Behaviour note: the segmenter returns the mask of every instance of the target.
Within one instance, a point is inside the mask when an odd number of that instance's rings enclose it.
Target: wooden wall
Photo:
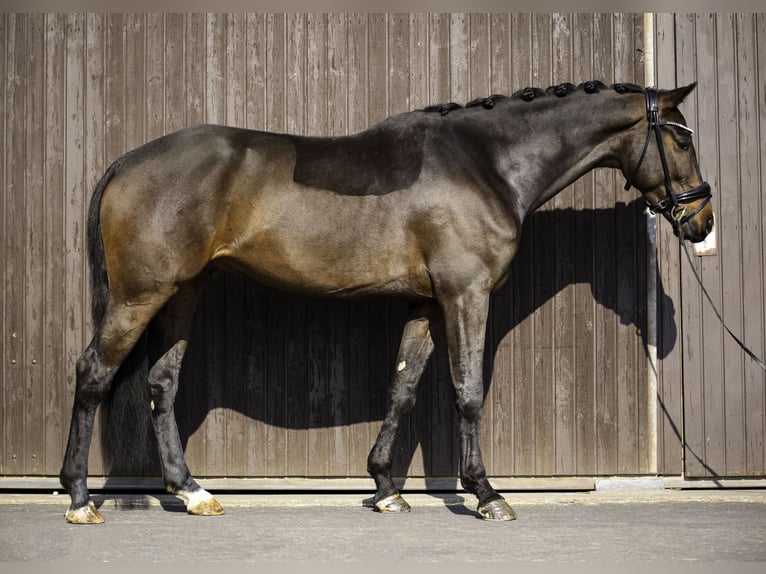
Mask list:
[[[727,325],[760,357],[764,357],[766,346],[766,287],[764,283],[766,257],[766,16],[760,14],[664,14],[657,17],[657,47],[658,81],[664,86],[685,85],[697,80],[699,86],[681,110],[696,131],[695,143],[702,172],[712,186],[716,223],[717,255],[694,258],[694,264]],[[662,276],[674,306],[664,309],[666,334],[673,328],[681,335],[660,367],[662,372],[661,397],[670,416],[662,417],[660,435],[664,445],[664,470],[689,477],[749,477],[766,475],[766,374],[739,347],[724,330],[702,292],[668,226],[660,226],[659,251]]]
[[[643,82],[641,15],[393,14],[107,14],[1,14],[0,19],[1,216],[2,382],[0,476],[56,476],[61,462],[73,393],[74,363],[89,337],[88,286],[84,247],[84,220],[91,188],[114,156],[157,136],[202,121],[305,134],[342,134],[360,130],[389,115],[449,100],[461,102],[480,96],[569,81]],[[485,456],[491,476],[581,476],[648,473],[652,442],[647,423],[646,296],[646,238],[642,208],[614,171],[596,171],[582,179],[530,217],[511,281],[493,301],[489,326],[487,403],[483,435]],[[385,411],[386,389],[407,307],[401,302],[344,303],[295,299],[225,274],[211,284],[198,311],[178,402],[178,417],[191,469],[199,476],[276,477],[364,477],[366,457]],[[419,402],[397,457],[397,473],[434,479],[456,476],[455,424],[444,351],[434,358],[420,388]],[[91,474],[103,473],[96,439]],[[747,281],[736,284],[749,294],[763,287]]]

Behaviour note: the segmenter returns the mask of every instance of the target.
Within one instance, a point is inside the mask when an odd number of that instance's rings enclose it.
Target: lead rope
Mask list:
[[[748,356],[762,369],[766,371],[766,364],[737,337],[725,323],[720,313],[704,285],[694,265],[688,247],[680,234],[679,236],[681,245],[683,246],[685,254],[694,275],[700,286],[703,293],[710,304],[716,316],[724,328]]]

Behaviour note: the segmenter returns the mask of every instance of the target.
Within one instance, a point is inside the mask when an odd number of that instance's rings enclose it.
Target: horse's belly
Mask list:
[[[411,298],[428,298],[432,296],[430,279],[424,262],[406,249],[375,249],[347,242],[312,240],[310,236],[296,237],[291,240],[265,234],[236,248],[228,246],[218,252],[216,258],[223,264],[269,287],[307,296],[350,298],[385,296],[399,296]]]

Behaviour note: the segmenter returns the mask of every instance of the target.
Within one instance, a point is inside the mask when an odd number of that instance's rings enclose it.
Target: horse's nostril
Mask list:
[[[706,222],[705,229],[708,234],[711,230],[712,230],[714,222],[714,220],[713,215],[709,216]]]

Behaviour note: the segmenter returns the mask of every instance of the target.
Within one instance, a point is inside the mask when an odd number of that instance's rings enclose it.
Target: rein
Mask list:
[[[721,314],[704,285],[701,278],[694,265],[687,245],[683,238],[683,234],[680,229],[682,225],[691,219],[709,203],[712,197],[710,185],[705,181],[699,186],[677,194],[673,192],[664,146],[661,136],[662,127],[670,125],[692,134],[693,130],[687,126],[674,122],[659,120],[659,91],[655,88],[646,88],[646,93],[648,128],[647,135],[641,156],[633,174],[634,179],[645,157],[652,134],[655,134],[663,171],[666,196],[654,206],[646,199],[649,211],[653,214],[671,209],[671,217],[690,267],[705,297],[710,304],[717,318],[726,331],[742,349],[761,369],[766,370],[766,364],[734,334],[730,328],[726,325]],[[705,199],[695,210],[688,214],[686,203],[700,199]],[[624,190],[629,190],[632,184],[627,180]]]
[[[687,126],[675,122],[661,121],[659,117],[659,91],[655,88],[646,88],[646,103],[648,124],[647,135],[641,155],[633,174],[634,178],[643,162],[653,132],[655,136],[663,170],[666,197],[653,206],[647,199],[648,210],[653,214],[671,209],[672,219],[680,234],[680,227],[703,209],[711,199],[712,195],[710,186],[706,181],[696,187],[677,194],[673,190],[664,147],[661,136],[662,127],[670,125],[690,133],[694,133],[692,129]],[[705,200],[692,212],[687,214],[687,203],[701,199]],[[629,190],[632,185],[628,178],[624,190]]]
[[[690,267],[695,277],[701,288],[703,294],[708,301],[720,323],[728,333],[742,349],[761,369],[766,370],[766,364],[734,334],[730,328],[725,323],[722,316],[702,282],[702,280],[693,263],[688,247],[682,237],[680,239],[681,244],[684,249]]]

